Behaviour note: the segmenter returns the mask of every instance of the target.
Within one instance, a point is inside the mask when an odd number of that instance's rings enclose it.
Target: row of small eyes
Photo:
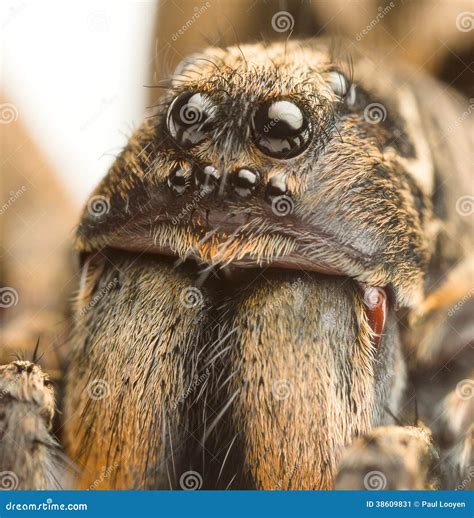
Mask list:
[[[186,163],[172,170],[168,178],[168,186],[173,193],[178,196],[184,194],[187,189],[190,188],[192,183],[202,191],[206,193],[211,193],[225,183],[225,179],[221,171],[212,165],[202,166],[204,167],[194,166]],[[247,168],[239,168],[228,174],[228,183],[237,195],[244,198],[252,194],[257,188],[261,182],[261,175],[255,169]],[[270,178],[266,187],[266,197],[270,200],[275,197],[287,194],[287,190],[286,181],[284,176],[277,175]]]
[[[253,115],[252,126],[255,145],[266,155],[276,158],[291,158],[300,154],[306,149],[310,141],[312,130],[309,118],[301,107],[292,100],[284,99],[263,102]],[[212,119],[216,108],[209,96],[199,92],[185,92],[174,99],[168,110],[167,119],[168,131],[178,144],[187,148],[199,144],[205,140],[212,126]],[[349,87],[348,80],[340,73],[331,73],[330,84],[333,90],[337,95],[342,97],[346,95]]]

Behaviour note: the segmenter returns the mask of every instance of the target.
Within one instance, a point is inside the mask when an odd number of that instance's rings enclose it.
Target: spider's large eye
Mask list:
[[[180,144],[186,147],[190,147],[203,141],[209,128],[209,120],[212,114],[213,106],[210,99],[206,94],[198,93],[184,93],[175,98],[168,109],[167,120],[168,129],[172,137]]]
[[[277,158],[291,158],[301,153],[307,146],[310,140],[310,129],[307,118],[301,108],[294,103],[286,100],[265,102],[257,111],[254,117],[254,125],[255,141],[258,148],[267,155]]]

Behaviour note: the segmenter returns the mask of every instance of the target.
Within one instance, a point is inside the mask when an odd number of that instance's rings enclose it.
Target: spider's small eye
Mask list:
[[[347,103],[351,106],[355,101],[355,86],[350,84],[349,79],[341,72],[335,71],[331,71],[328,76],[328,81],[331,88],[336,95],[342,98],[345,98]]]
[[[190,147],[203,141],[209,128],[209,120],[212,114],[214,107],[210,99],[206,94],[198,93],[184,93],[175,98],[168,109],[167,120],[168,129],[172,137],[181,145],[186,147]]]
[[[253,126],[256,145],[263,153],[276,158],[291,158],[303,152],[306,148],[310,140],[310,127],[307,119],[301,108],[293,102],[285,100],[265,102],[257,111],[254,117]]]
[[[349,82],[345,75],[340,72],[336,71],[331,71],[328,76],[328,81],[332,89],[337,96],[343,97],[347,94],[349,87]]]

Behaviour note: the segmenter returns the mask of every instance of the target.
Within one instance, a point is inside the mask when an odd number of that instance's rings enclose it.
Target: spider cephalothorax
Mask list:
[[[186,59],[179,67],[160,106],[137,131],[89,201],[79,226],[77,246],[83,257],[82,281],[75,312],[74,351],[69,374],[68,433],[71,454],[85,466],[83,484],[90,484],[86,474],[101,464],[118,466],[108,483],[112,487],[161,487],[178,483],[166,470],[169,455],[182,471],[198,470],[206,486],[331,488],[342,449],[355,437],[391,420],[388,411],[397,413],[406,373],[400,350],[396,308],[414,308],[422,299],[438,234],[432,197],[436,176],[428,139],[420,128],[421,103],[402,71],[380,70],[361,56],[354,56],[354,75],[346,75],[333,59],[324,40],[209,50]],[[108,396],[90,401],[88,388],[99,380],[106,385]]]
[[[241,53],[236,49],[213,49],[183,62],[159,111],[142,126],[95,194],[110,199],[111,211],[98,221],[95,213],[86,211],[79,234],[80,247],[87,250],[109,246],[195,259],[211,265],[264,266],[301,269],[348,276],[366,284],[390,288],[403,306],[420,301],[424,270],[429,259],[431,244],[426,238],[431,211],[428,187],[421,185],[402,161],[416,163],[421,152],[407,133],[409,125],[396,106],[406,101],[401,93],[384,99],[376,85],[370,91],[365,85],[350,81],[333,63],[325,44],[306,46],[292,43],[283,56],[279,46],[244,46]],[[427,182],[433,173],[432,164],[427,163]]]

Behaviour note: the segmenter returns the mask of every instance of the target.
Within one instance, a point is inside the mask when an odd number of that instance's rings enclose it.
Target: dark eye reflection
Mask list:
[[[180,95],[172,102],[168,110],[167,121],[168,130],[171,136],[181,145],[185,147],[190,147],[203,141],[206,137],[210,127],[209,120],[212,114],[214,107],[209,96],[202,93],[190,93],[189,92]]]
[[[275,158],[291,158],[303,152],[306,148],[310,139],[310,127],[306,116],[302,109],[292,101],[286,100],[279,100],[275,101],[269,101],[260,106],[254,116],[253,125],[256,146],[264,153]]]

